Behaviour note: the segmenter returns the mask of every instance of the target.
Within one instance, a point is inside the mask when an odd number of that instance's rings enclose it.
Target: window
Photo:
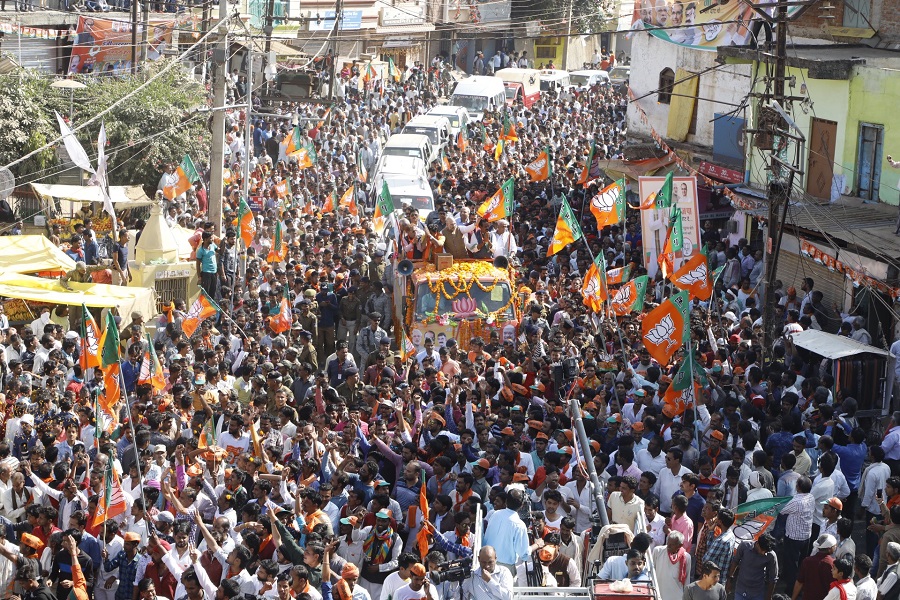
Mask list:
[[[535,59],[555,59],[557,54],[558,47],[554,46],[535,46]]]
[[[671,104],[671,96],[675,81],[675,74],[671,69],[667,68],[660,72],[658,83],[658,103]]]

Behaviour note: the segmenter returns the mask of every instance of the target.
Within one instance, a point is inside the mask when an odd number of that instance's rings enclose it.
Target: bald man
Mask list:
[[[463,583],[463,593],[465,600],[512,600],[513,594],[513,579],[511,571],[507,568],[498,566],[495,549],[490,546],[483,546],[478,555],[479,567],[473,571],[473,576]]]

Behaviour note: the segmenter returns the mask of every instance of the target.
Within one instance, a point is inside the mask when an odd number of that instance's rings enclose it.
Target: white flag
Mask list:
[[[95,172],[84,149],[62,117],[57,112],[56,115],[65,147],[71,161],[80,168],[91,173]]]
[[[114,207],[109,193],[109,189],[107,179],[107,159],[105,153],[105,146],[107,141],[104,122],[102,123],[98,138],[98,146],[97,169],[89,184],[94,185],[99,185],[102,193],[104,210],[109,214],[112,220],[112,231],[114,240],[117,239],[116,217]]]

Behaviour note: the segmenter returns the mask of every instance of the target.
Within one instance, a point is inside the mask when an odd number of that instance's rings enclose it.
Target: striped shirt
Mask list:
[[[815,500],[811,493],[802,493],[795,496],[782,508],[781,513],[787,515],[786,526],[786,536],[791,539],[798,541],[808,540],[811,536],[813,520]]]

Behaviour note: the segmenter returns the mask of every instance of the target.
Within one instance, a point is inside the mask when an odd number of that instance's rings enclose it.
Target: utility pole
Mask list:
[[[219,7],[219,24],[218,41],[214,50],[212,60],[214,71],[213,88],[214,92],[212,126],[212,145],[210,158],[209,220],[213,223],[216,234],[222,234],[224,141],[225,137],[225,110],[228,40],[228,27],[227,18],[228,2],[220,0]]]
[[[271,49],[271,43],[274,26],[274,0],[267,0],[266,7],[266,14],[264,32],[266,37],[265,44],[265,55],[263,59],[264,63],[264,68],[269,53]]]
[[[204,0],[203,4],[201,22],[201,31],[204,39],[200,55],[202,63],[202,80],[205,85],[206,81],[207,71],[206,67],[208,52],[208,38],[204,37],[209,30],[210,18],[210,12],[211,0]]]
[[[137,64],[138,54],[137,50],[138,36],[138,0],[131,0],[131,25],[132,29],[131,34],[131,73],[135,75],[137,68]]]
[[[253,84],[253,63],[252,40],[251,41],[248,50],[246,74],[246,94],[244,99],[246,106],[245,130],[244,134],[245,142],[245,149],[243,163],[243,197],[249,204],[250,155],[251,157],[253,152],[251,129],[252,94]]]
[[[333,48],[331,65],[329,77],[329,100],[333,100],[335,96],[336,78],[336,65],[340,50],[339,32],[340,32],[343,13],[343,0],[337,0],[336,4],[335,19],[332,34],[332,44]]]
[[[782,111],[768,111],[768,118],[760,127],[767,130],[765,134],[771,136],[772,145],[769,163],[770,179],[768,190],[769,201],[765,255],[766,287],[764,291],[763,323],[764,327],[764,354],[770,356],[774,342],[780,334],[779,327],[775,320],[775,282],[777,278],[777,268],[784,223],[787,215],[794,175],[799,165],[788,166],[779,157],[784,136],[793,137],[787,132],[788,124]],[[778,4],[773,22],[776,35],[774,58],[774,79],[772,83],[773,94],[769,97],[780,107],[785,108],[786,51],[788,19],[788,0],[778,0]],[[763,363],[768,364],[771,359]]]
[[[148,44],[149,26],[150,4],[150,0],[143,0],[143,13],[141,37],[141,62],[143,63],[148,60]]]
[[[563,54],[562,63],[559,68],[563,70],[567,70],[567,64],[569,51],[569,44],[572,28],[573,6],[573,0],[570,0],[568,8],[567,29],[566,35],[563,46]]]

